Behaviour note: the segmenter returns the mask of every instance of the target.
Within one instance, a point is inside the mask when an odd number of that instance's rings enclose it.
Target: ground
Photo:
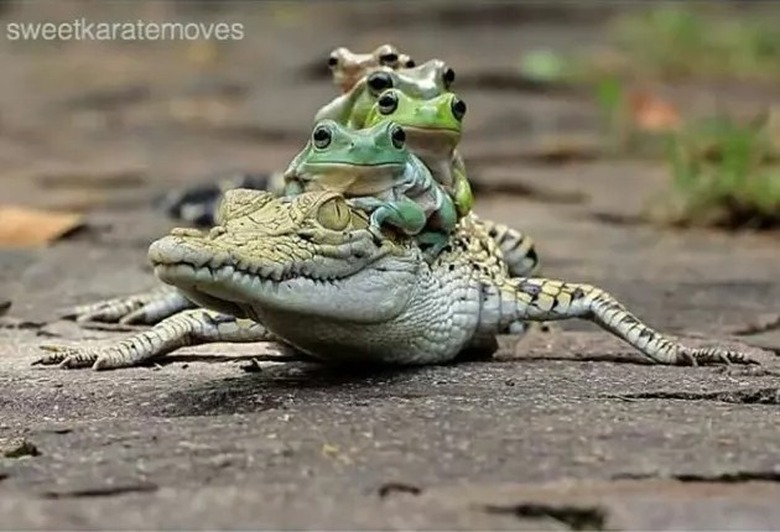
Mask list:
[[[578,9],[571,20],[547,17],[543,8],[520,13],[464,3],[431,4],[415,19],[384,4],[245,4],[212,13],[155,4],[120,4],[83,14],[84,4],[62,2],[46,16],[23,4],[5,14],[5,20],[165,18],[241,20],[250,28],[245,39],[218,52],[187,43],[1,43],[0,56],[2,202],[86,210],[90,227],[43,249],[0,249],[0,299],[13,301],[0,331],[0,457],[0,506],[1,528],[186,528],[739,529],[772,527],[780,520],[780,432],[778,428],[780,331],[751,332],[778,319],[777,236],[660,229],[632,221],[646,199],[664,189],[666,176],[661,162],[610,160],[552,163],[536,156],[539,136],[593,132],[596,113],[586,93],[539,93],[490,85],[488,73],[510,72],[524,47],[553,44],[568,48],[598,39],[599,10]],[[314,111],[334,93],[326,78],[306,74],[337,44],[363,50],[383,41],[394,41],[421,59],[438,56],[454,65],[469,109],[462,152],[478,186],[477,213],[528,231],[537,240],[545,275],[595,284],[610,291],[651,324],[694,343],[721,341],[751,349],[765,364],[760,368],[675,368],[613,362],[632,350],[589,324],[567,323],[562,331],[535,334],[519,342],[504,337],[496,360],[411,370],[355,374],[299,363],[262,362],[251,372],[244,369],[251,357],[270,358],[274,351],[264,346],[217,345],[181,350],[160,366],[99,373],[29,367],[39,344],[111,341],[131,331],[84,328],[56,319],[57,308],[148,288],[156,284],[144,259],[148,243],[173,226],[151,204],[163,191],[232,170],[273,170],[284,166],[304,141]],[[700,101],[683,89],[680,101]]]

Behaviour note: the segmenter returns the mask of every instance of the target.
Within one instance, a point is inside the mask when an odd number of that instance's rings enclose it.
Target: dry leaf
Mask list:
[[[657,96],[648,92],[640,91],[636,91],[629,95],[629,104],[631,120],[639,130],[650,132],[660,132],[672,130],[678,127],[681,123],[681,118],[679,113],[673,105]]]
[[[63,236],[84,225],[83,219],[80,214],[73,213],[53,212],[18,206],[6,205],[0,207],[0,247],[26,247],[43,246]]]

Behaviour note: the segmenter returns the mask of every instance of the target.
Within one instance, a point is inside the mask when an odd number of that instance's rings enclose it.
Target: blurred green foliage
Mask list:
[[[675,3],[653,3],[652,7],[629,11],[608,22],[606,48],[565,54],[548,51],[531,51],[523,58],[520,70],[533,78],[538,71],[547,81],[597,83],[604,75],[615,74],[625,77],[661,80],[688,78],[725,78],[755,80],[780,78],[780,10],[766,7],[764,12],[746,10],[737,6],[709,5],[704,2],[679,2]]]
[[[614,46],[629,58],[627,66],[640,69],[647,75],[665,78],[693,76],[725,76],[737,78],[760,78],[780,75],[780,16],[776,10],[764,16],[758,13],[709,9],[706,3],[681,2],[673,4],[663,4],[641,12],[623,15],[614,21],[611,33]]]
[[[661,222],[687,226],[712,226],[763,229],[780,225],[780,168],[770,166],[770,147],[766,127],[766,114],[748,123],[739,123],[731,118],[719,117],[706,120],[669,135],[667,139],[666,159],[671,171],[671,192],[664,202],[651,216]]]

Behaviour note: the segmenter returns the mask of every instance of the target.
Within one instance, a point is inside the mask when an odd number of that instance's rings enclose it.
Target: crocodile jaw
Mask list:
[[[241,317],[261,317],[281,313],[300,317],[314,316],[339,322],[378,323],[391,320],[402,313],[413,296],[419,262],[410,257],[386,255],[357,268],[344,262],[344,276],[319,277],[313,274],[291,273],[296,268],[288,268],[288,273],[280,277],[278,268],[247,267],[239,260],[221,255],[217,261],[211,261],[208,257],[217,257],[218,253],[207,239],[196,237],[168,236],[153,243],[148,253],[159,279],[180,289],[196,303]],[[298,271],[312,271],[310,266]]]

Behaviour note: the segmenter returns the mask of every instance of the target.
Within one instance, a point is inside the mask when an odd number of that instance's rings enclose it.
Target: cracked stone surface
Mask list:
[[[4,108],[0,146],[2,202],[87,209],[92,229],[41,250],[0,250],[0,447],[13,457],[0,457],[0,529],[396,528],[565,530],[592,529],[771,529],[780,521],[780,423],[780,331],[778,327],[780,241],[773,235],[673,231],[615,221],[636,215],[645,198],[664,190],[664,169],[645,161],[594,161],[555,166],[513,157],[514,149],[545,127],[593,130],[595,114],[585,96],[490,89],[478,81],[485,71],[510,70],[523,46],[554,44],[566,47],[599,39],[593,11],[567,26],[499,24],[489,8],[453,2],[435,39],[419,24],[386,23],[373,32],[354,25],[394,14],[318,4],[282,13],[260,4],[221,13],[255,28],[244,41],[226,47],[219,65],[202,69],[182,43],[157,43],[144,48],[116,43],[50,48],[0,42],[0,96],[15,105]],[[528,231],[537,242],[546,275],[605,287],[650,324],[697,344],[721,342],[753,350],[764,363],[760,368],[669,368],[644,365],[625,345],[587,323],[566,322],[560,331],[534,334],[520,341],[505,337],[495,360],[446,366],[352,374],[312,365],[274,361],[271,347],[218,344],[180,350],[158,366],[99,373],[29,367],[42,343],[109,342],[132,332],[82,327],[56,319],[57,308],[150,288],[155,282],[144,259],[147,244],[172,227],[151,205],[164,190],[237,169],[270,170],[284,166],[303,142],[313,111],[333,93],[326,79],[308,79],[300,70],[339,43],[366,49],[380,40],[402,43],[419,57],[442,56],[456,67],[470,109],[463,152],[478,161],[473,174],[492,192],[478,196],[477,212]],[[138,17],[138,8],[108,3],[91,17]],[[50,17],[83,16],[84,4],[63,2]],[[213,96],[228,84],[242,87],[241,97]],[[249,373],[241,367],[260,354],[267,357]],[[162,16],[204,16],[165,8]],[[126,178],[126,168],[143,167],[141,178]],[[17,4],[18,17],[33,16],[26,4]],[[93,169],[87,178],[71,168]]]

